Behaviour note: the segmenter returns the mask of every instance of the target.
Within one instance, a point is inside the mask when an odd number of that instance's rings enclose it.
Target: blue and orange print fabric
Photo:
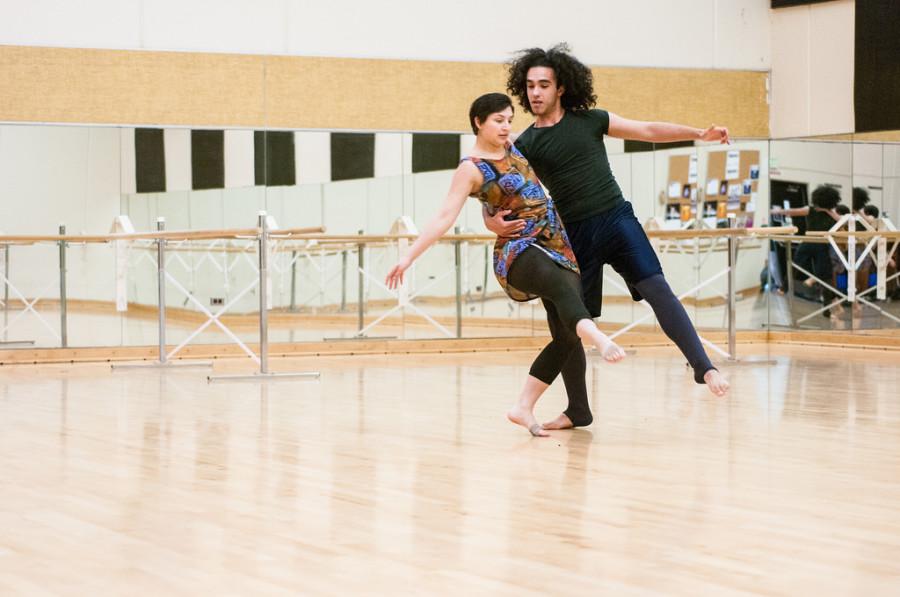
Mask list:
[[[510,238],[498,237],[493,252],[494,272],[501,286],[512,299],[518,301],[527,301],[538,297],[512,287],[508,281],[508,273],[515,259],[531,245],[536,245],[560,266],[575,272],[579,271],[573,251],[552,199],[546,195],[536,175],[525,158],[514,146],[510,146],[502,159],[492,160],[475,157],[467,157],[462,160],[470,160],[480,171],[484,178],[480,191],[473,195],[486,205],[490,215],[502,210],[511,210],[506,219],[521,219],[525,221],[525,227],[519,236]]]

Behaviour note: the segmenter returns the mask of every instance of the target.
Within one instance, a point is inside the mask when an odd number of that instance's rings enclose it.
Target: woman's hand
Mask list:
[[[403,273],[410,267],[411,261],[405,256],[398,261],[398,262],[389,272],[386,277],[385,282],[387,287],[392,290],[399,287],[403,282]]]

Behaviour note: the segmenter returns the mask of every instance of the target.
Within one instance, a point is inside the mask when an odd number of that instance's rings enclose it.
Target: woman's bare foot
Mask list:
[[[725,396],[729,389],[729,383],[719,371],[715,369],[711,369],[705,373],[704,380],[710,391],[715,395],[719,397]]]
[[[542,424],[544,429],[553,430],[571,429],[574,428],[574,425],[570,419],[564,414],[560,414],[560,415],[551,421]]]
[[[510,421],[527,429],[533,436],[540,437],[549,437],[550,435],[536,420],[533,414],[530,410],[524,408],[517,404],[507,412],[507,417]]]

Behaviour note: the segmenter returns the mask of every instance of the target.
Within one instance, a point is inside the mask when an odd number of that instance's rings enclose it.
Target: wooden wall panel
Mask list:
[[[264,57],[226,54],[186,53],[0,46],[0,121],[19,121],[104,124],[149,124],[219,126],[264,126]]]
[[[0,121],[111,124],[136,124],[362,130],[468,131],[468,103],[479,94],[504,89],[505,73],[503,64],[165,52],[0,46]],[[600,106],[630,118],[666,120],[705,127],[714,122],[727,125],[735,136],[767,137],[769,129],[765,87],[766,73],[741,71],[597,67],[594,71]],[[520,112],[516,128],[523,128],[531,121]]]

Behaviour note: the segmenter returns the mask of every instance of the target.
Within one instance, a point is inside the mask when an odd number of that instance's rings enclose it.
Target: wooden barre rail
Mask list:
[[[127,233],[117,233],[102,235],[0,235],[0,244],[33,244],[45,242],[56,243],[63,241],[69,243],[103,243],[134,240],[182,240],[257,239],[259,228]],[[369,234],[351,235],[327,235],[322,227],[282,229],[270,232],[270,239],[277,240],[315,241],[322,244],[339,243],[349,245],[379,243],[389,243],[402,239],[415,240],[417,235],[403,234],[373,235]],[[767,237],[796,233],[796,227],[760,227],[756,228],[725,228],[705,230],[647,230],[647,235],[651,238],[678,240],[696,238],[717,238],[759,236]],[[495,235],[473,234],[452,234],[441,237],[440,241],[487,242],[496,240]],[[900,239],[900,233],[880,233],[893,235]]]
[[[853,232],[843,230],[838,231],[812,231],[807,233],[807,236],[825,238],[829,237],[842,238],[848,238],[852,236],[861,239],[870,239],[876,237],[881,237],[892,240],[900,240],[900,231],[877,231],[861,230]]]
[[[116,241],[139,240],[205,240],[228,239],[256,239],[259,233],[259,228],[248,228],[244,229],[235,229],[149,232],[141,233],[115,233],[104,235],[0,235],[0,244],[34,244],[44,242],[50,242],[57,243],[61,241],[72,243],[99,244]],[[274,239],[292,238],[324,232],[324,227],[308,227],[279,230],[270,233],[270,237]]]

